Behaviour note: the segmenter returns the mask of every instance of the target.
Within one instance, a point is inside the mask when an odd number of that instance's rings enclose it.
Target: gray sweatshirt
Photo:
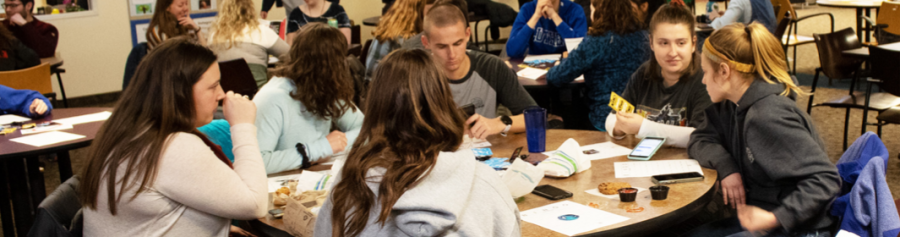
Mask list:
[[[827,212],[831,202],[840,190],[840,179],[835,165],[830,162],[823,143],[813,123],[805,112],[797,108],[793,98],[779,95],[785,88],[783,84],[770,84],[756,78],[737,104],[727,101],[713,104],[705,110],[706,118],[693,133],[688,148],[689,156],[699,161],[702,166],[716,169],[720,179],[737,172],[741,173],[746,194],[746,203],[773,212],[784,231],[791,232],[818,230],[829,226],[833,221]]]
[[[454,152],[442,152],[438,157],[437,162],[430,173],[420,179],[419,183],[405,191],[392,208],[391,215],[383,226],[377,222],[380,205],[374,205],[368,223],[359,236],[521,236],[519,211],[508,190],[494,170],[483,164],[477,162],[471,150]],[[315,227],[315,236],[332,236],[332,199],[330,195],[318,214]],[[367,175],[374,181],[367,184],[377,197],[380,177],[386,169],[378,168],[369,171]]]

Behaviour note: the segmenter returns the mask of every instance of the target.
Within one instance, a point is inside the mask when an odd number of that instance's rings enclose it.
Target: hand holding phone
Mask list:
[[[645,137],[634,149],[628,156],[628,159],[635,160],[641,160],[645,161],[650,159],[655,153],[664,143],[666,139],[658,137]]]

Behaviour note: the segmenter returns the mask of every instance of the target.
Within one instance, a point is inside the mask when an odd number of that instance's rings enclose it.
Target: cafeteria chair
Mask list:
[[[148,53],[148,47],[146,42],[140,43],[134,46],[128,56],[126,61],[125,70],[123,78],[122,89],[124,91],[130,83],[133,76],[136,71],[137,67],[142,60]]]
[[[900,122],[900,113],[893,111],[884,113],[900,104],[900,73],[900,51],[896,51],[885,49],[878,47],[869,47],[870,52],[871,74],[867,88],[866,94],[865,105],[863,108],[862,127],[862,133],[866,132],[868,126],[872,125],[877,126],[877,134],[881,136],[883,126],[890,123],[896,123]],[[880,112],[876,123],[867,123],[867,115],[869,110],[875,110]],[[872,94],[872,85],[877,85],[884,92]]]
[[[232,60],[219,62],[219,66],[221,74],[220,84],[224,91],[232,91],[242,95],[246,95],[252,99],[258,90],[258,86],[250,69],[249,66],[243,58],[239,58]]]
[[[34,223],[28,233],[28,237],[78,237],[82,236],[83,223],[82,212],[82,207],[79,199],[78,190],[80,182],[78,176],[74,176],[63,183],[46,198],[40,204],[37,209]]]
[[[781,41],[785,48],[793,46],[793,57],[792,74],[796,76],[797,52],[797,46],[811,43],[815,43],[813,37],[798,35],[799,22],[814,17],[827,15],[830,19],[831,33],[834,33],[834,18],[833,14],[826,12],[813,14],[801,17],[797,13],[791,4],[791,0],[771,0],[772,5],[779,10],[775,12],[776,22],[781,22],[782,19],[788,16],[792,18],[787,30],[784,35],[780,37]]]
[[[873,45],[886,44],[900,41],[900,2],[883,1],[877,15],[877,21],[873,21],[871,18],[864,16],[860,16],[861,19],[866,21],[867,24],[875,30],[875,38],[878,42],[866,42],[866,44]]]
[[[0,72],[0,84],[7,86],[14,89],[25,89],[37,91],[46,97],[56,101],[56,94],[53,90],[50,66],[48,63],[42,63],[33,67],[17,70]]]
[[[813,81],[811,93],[815,92],[820,74],[824,73],[825,76],[829,78],[829,85],[831,85],[833,79],[849,78],[853,78],[850,89],[851,95],[853,94],[856,82],[860,75],[854,75],[861,72],[859,70],[864,60],[843,56],[843,51],[862,47],[862,44],[851,27],[836,32],[827,34],[814,34],[821,67],[816,68],[816,72]],[[811,114],[812,107],[821,105],[819,104],[813,104],[813,99],[815,95],[813,93],[810,97],[806,113]]]

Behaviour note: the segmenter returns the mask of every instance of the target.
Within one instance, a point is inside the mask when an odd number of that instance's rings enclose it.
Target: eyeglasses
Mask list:
[[[20,4],[9,4],[4,3],[0,4],[3,8],[11,7],[12,8],[16,8],[22,5]]]

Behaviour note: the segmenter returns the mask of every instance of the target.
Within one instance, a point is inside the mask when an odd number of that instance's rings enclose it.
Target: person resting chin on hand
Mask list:
[[[0,115],[11,114],[23,115],[31,118],[41,117],[50,113],[53,108],[48,99],[36,91],[30,90],[16,90],[6,86],[0,85]]]

